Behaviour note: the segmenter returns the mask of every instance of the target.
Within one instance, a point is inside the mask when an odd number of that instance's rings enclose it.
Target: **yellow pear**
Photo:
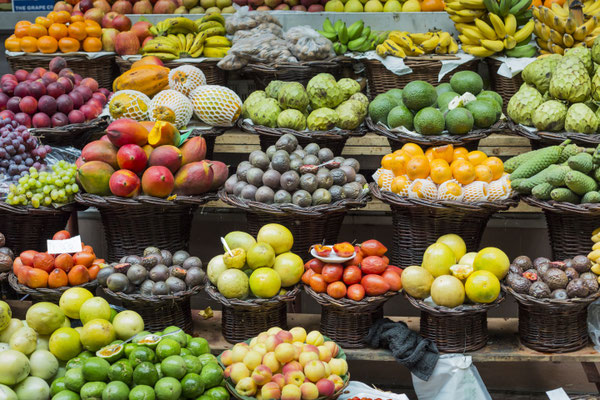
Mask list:
[[[326,5],[325,6],[325,11],[328,12],[343,12],[344,10],[344,4],[339,0],[331,0],[333,1],[328,1]]]
[[[403,12],[420,12],[421,10],[420,4],[418,0],[408,0],[402,5],[401,10]],[[386,11],[385,9],[384,7],[384,11]]]
[[[363,8],[362,3],[358,0],[350,0],[345,4],[344,8],[344,12],[363,12]]]
[[[379,0],[368,0],[364,7],[364,11],[367,12],[382,12],[384,8],[383,7],[383,6]]]

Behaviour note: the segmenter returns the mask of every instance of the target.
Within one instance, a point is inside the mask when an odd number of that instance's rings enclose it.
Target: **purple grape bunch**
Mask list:
[[[17,180],[28,172],[31,167],[39,171],[43,169],[46,165],[44,159],[51,150],[50,146],[40,144],[37,138],[31,135],[26,126],[22,125],[15,121],[8,118],[0,120],[0,175],[8,176],[12,180]]]

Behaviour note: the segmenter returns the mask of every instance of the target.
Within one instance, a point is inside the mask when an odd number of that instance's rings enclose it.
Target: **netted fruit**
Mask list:
[[[206,85],[206,79],[204,73],[199,68],[189,65],[183,65],[169,71],[169,88],[182,93],[187,96],[200,85]]]
[[[230,89],[216,85],[204,85],[198,87],[190,93],[190,97],[195,115],[204,122],[212,126],[221,126],[228,127],[233,125],[240,115],[242,102],[238,95]]]
[[[509,181],[506,176],[501,177],[501,178],[490,183],[488,189],[488,200],[493,201],[506,199],[512,195],[512,190],[510,185],[510,181]]]
[[[376,170],[372,177],[378,184],[378,186],[384,190],[390,191],[394,176],[392,171],[384,168],[380,168]]]
[[[410,198],[431,199],[431,200],[436,199],[438,195],[438,191],[436,185],[431,180],[423,179],[416,179],[410,186],[408,190],[408,194]]]
[[[489,184],[485,182],[480,181],[476,181],[467,185],[463,189],[464,194],[463,197],[463,201],[468,202],[473,202],[484,201],[488,200],[488,192]]]
[[[109,110],[110,114],[113,119],[128,118],[138,121],[143,121],[148,119],[148,112],[151,102],[150,98],[148,96],[141,92],[133,90],[123,90],[115,93],[112,97],[109,103]]]
[[[153,99],[149,111],[149,116],[152,121],[165,121],[175,124],[177,128],[181,128],[187,125],[192,117],[193,111],[192,104],[188,98],[183,94],[175,90],[164,90],[156,95]]]
[[[463,188],[454,180],[450,180],[452,181],[447,181],[441,184],[438,188],[438,199],[443,200],[448,200],[461,201],[463,198]]]

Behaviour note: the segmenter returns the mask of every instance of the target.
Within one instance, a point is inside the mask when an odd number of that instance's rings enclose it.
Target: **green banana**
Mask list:
[[[520,26],[526,24],[533,16],[532,10],[531,9],[527,9],[522,13],[516,16],[518,26]]]
[[[351,41],[349,41],[347,45],[349,50],[353,51],[357,51],[361,48],[362,48],[365,42],[367,42],[368,37],[366,36],[362,36],[358,38]]]
[[[499,10],[501,18],[502,17],[503,18],[507,16],[509,12],[510,6],[511,5],[510,0],[500,0]]]
[[[323,23],[323,30],[330,33],[336,33],[336,31],[333,25],[329,19],[327,17]]]
[[[530,43],[532,39],[533,33],[532,33],[525,39],[520,42],[517,43],[516,47],[522,46],[526,45]]]
[[[368,26],[367,26],[363,28],[361,36],[365,36],[370,37],[371,32],[371,28]]]
[[[333,26],[336,33],[343,27],[341,26],[345,26],[344,22],[341,20],[337,20]]]
[[[345,54],[347,50],[347,46],[339,42],[335,42],[333,45],[333,48],[335,52],[337,55],[341,55]]]
[[[349,37],[348,36],[348,32],[346,27],[345,24],[343,24],[340,30],[337,31],[338,39],[342,44],[347,44],[348,42]]]
[[[362,46],[357,49],[357,52],[365,52],[370,50],[375,47],[373,47],[371,42],[367,39],[363,44]]]
[[[499,6],[497,0],[483,0],[485,6],[489,13],[490,12],[495,14],[499,14]]]
[[[514,47],[513,49],[505,49],[505,54],[510,57],[524,58],[527,57],[534,57],[537,52],[537,48],[534,45],[530,44],[526,44],[526,45]]]
[[[511,7],[510,6],[509,12],[510,14],[514,14],[516,16],[523,11],[528,9],[530,7],[532,0],[519,0],[516,4]]]
[[[335,33],[333,33],[323,30],[316,31],[324,37],[333,42],[334,41],[337,39],[337,34]]]
[[[362,33],[364,26],[364,22],[361,20],[355,22],[348,27],[347,26],[348,37],[348,41],[352,41],[360,37]]]

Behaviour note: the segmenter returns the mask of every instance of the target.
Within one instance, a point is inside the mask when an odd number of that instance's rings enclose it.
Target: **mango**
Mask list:
[[[204,161],[194,162],[185,165],[181,167],[175,176],[175,182],[174,193],[182,195],[197,195],[202,194],[210,190],[213,182],[214,173],[211,167],[211,163],[205,160]]]
[[[144,173],[142,177],[142,189],[145,194],[150,196],[161,197],[163,198],[169,196],[173,190],[174,186],[174,179],[173,175],[168,168],[161,166],[150,166]]]
[[[219,188],[224,184],[227,179],[229,175],[229,171],[227,165],[222,162],[218,161],[210,161],[211,165],[211,169],[213,170],[213,181],[209,191],[215,190]]]
[[[117,151],[116,147],[109,142],[104,141],[100,140],[96,140],[89,143],[82,149],[81,156],[83,162],[97,161],[101,161],[106,163],[112,166],[113,168],[118,169],[117,155]]]
[[[163,145],[154,149],[151,154],[148,161],[148,166],[163,166],[168,168],[174,175],[181,166],[182,155],[180,150],[176,147],[171,145]]]
[[[154,127],[155,123],[154,121],[141,121],[140,124],[144,126],[144,127],[148,132],[149,134],[153,127]]]
[[[205,159],[206,155],[206,142],[204,138],[200,136],[196,136],[188,139],[184,143],[180,148],[182,155],[182,165],[188,164],[192,162],[201,161]]]
[[[83,160],[81,156],[79,156],[75,162],[76,167],[78,168],[82,166],[85,162]]]
[[[148,135],[148,143],[155,148],[162,145],[171,145],[178,146],[180,141],[180,134],[176,127],[169,122],[163,121],[157,121],[152,129]]]
[[[116,196],[123,197],[134,197],[139,194],[140,186],[140,180],[138,176],[133,172],[125,169],[121,169],[113,173],[109,181],[110,192]]]
[[[111,123],[107,128],[107,135],[109,139],[115,146],[120,147],[127,144],[136,144],[139,146],[145,145],[148,141],[148,136],[149,134],[145,127],[140,123],[132,119],[126,118],[121,118]]]
[[[101,161],[90,161],[81,166],[78,170],[77,176],[81,185],[87,193],[105,196],[111,194],[109,183],[111,176],[116,170],[110,165]]]

